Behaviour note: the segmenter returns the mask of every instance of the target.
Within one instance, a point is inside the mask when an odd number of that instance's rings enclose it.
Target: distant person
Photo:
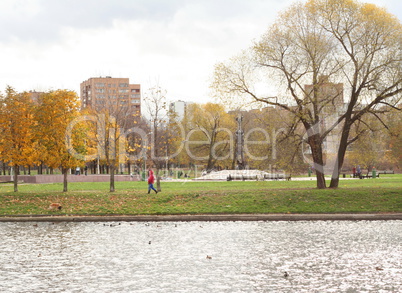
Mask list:
[[[155,193],[159,193],[158,192],[154,187],[153,185],[155,180],[154,174],[152,170],[153,169],[149,169],[148,186],[148,194],[150,193],[151,189],[155,191]]]
[[[88,168],[86,165],[84,168],[84,173],[86,177],[88,172]]]
[[[356,173],[358,177],[361,177],[361,169],[359,164],[357,167]]]
[[[356,167],[353,167],[352,171],[353,175],[353,178],[357,177],[356,176]]]
[[[80,175],[80,168],[78,165],[76,168],[76,175]]]

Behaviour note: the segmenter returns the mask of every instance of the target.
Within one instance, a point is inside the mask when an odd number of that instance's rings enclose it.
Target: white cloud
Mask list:
[[[251,0],[247,1],[239,0],[228,1],[220,0],[193,1],[179,0],[170,1],[146,0],[65,0],[61,1],[47,0],[1,0],[0,5],[0,91],[8,84],[20,91],[33,89],[42,90],[66,88],[78,91],[80,82],[90,77],[99,76],[129,77],[131,83],[141,83],[143,91],[158,81],[167,90],[169,99],[177,99],[203,101],[207,101],[208,87],[214,64],[229,58],[251,45],[253,39],[258,39],[261,35],[275,19],[278,12],[291,4],[293,0]],[[378,1],[371,2],[389,6],[389,11],[401,4],[396,1]]]

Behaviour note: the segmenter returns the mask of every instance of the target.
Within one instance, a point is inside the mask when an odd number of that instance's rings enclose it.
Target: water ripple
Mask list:
[[[227,292],[402,292],[402,240],[402,221],[368,221],[348,222],[311,221],[307,222],[224,222],[100,223],[0,223],[1,248],[0,253],[0,287],[5,292]]]

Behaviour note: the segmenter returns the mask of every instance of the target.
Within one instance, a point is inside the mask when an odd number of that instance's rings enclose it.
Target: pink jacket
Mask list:
[[[154,180],[155,180],[154,174],[152,170],[149,171],[148,184],[154,184]]]

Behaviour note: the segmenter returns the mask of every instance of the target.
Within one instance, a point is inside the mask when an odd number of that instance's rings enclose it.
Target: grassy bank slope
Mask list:
[[[110,194],[108,183],[69,183],[69,192],[62,194],[62,184],[40,184],[20,185],[18,193],[14,194],[12,184],[0,184],[0,216],[9,215],[45,215],[49,214],[68,215],[90,215],[123,214],[127,215],[150,214],[194,214],[227,213],[345,213],[402,212],[402,175],[384,175],[381,179],[342,180],[338,189],[319,190],[315,188],[315,181],[289,181],[239,182],[162,182],[162,193],[147,195],[147,184],[143,182],[116,182],[116,192]],[[60,211],[51,211],[47,209],[50,203],[59,202],[64,208]]]

